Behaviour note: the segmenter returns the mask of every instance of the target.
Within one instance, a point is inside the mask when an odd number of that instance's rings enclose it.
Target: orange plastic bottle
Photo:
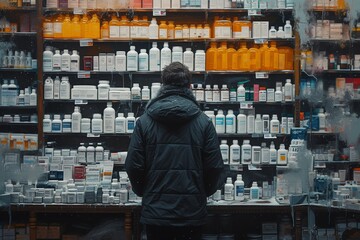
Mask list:
[[[268,53],[269,48],[267,43],[264,43],[259,49],[260,54],[261,58],[261,68],[259,69],[266,71],[270,70],[270,58],[269,51]]]
[[[84,38],[90,38],[90,29],[88,16],[85,13],[82,18],[80,23],[81,25],[81,37]]]
[[[234,70],[232,69],[233,67],[233,56],[237,54],[237,52],[234,48],[234,44],[229,44],[229,48],[227,50],[227,70]]]
[[[122,17],[121,15],[121,21],[119,22],[119,26],[120,38],[127,39],[131,38],[130,37],[130,23],[126,16],[127,15],[123,15]]]
[[[49,17],[44,17],[43,22],[43,37],[46,38],[52,38],[54,37],[54,33],[53,20],[48,16]]]
[[[210,43],[210,47],[206,52],[206,70],[209,71],[216,70],[217,68],[217,44],[216,42],[212,42]]]
[[[227,70],[228,66],[227,61],[228,60],[227,55],[227,42],[221,42],[221,44],[219,48],[218,47],[217,56],[217,69],[215,70],[222,71]]]
[[[215,16],[214,19],[211,30],[211,37],[214,38],[215,38],[215,26],[217,26],[218,20],[221,18],[219,16]]]
[[[168,25],[167,38],[170,39],[174,39],[175,35],[175,28],[174,21],[169,21]]]
[[[115,16],[117,15],[113,15],[111,21],[109,23],[109,38],[119,38],[120,34],[119,29],[120,23],[117,17]]]
[[[238,65],[237,70],[245,71],[249,71],[250,69],[250,54],[248,49],[247,46],[246,42],[240,42],[240,47],[237,52],[238,52],[238,61],[237,59]]]
[[[63,20],[64,18],[62,14],[61,14],[59,15],[58,15],[54,21],[53,25],[54,29],[54,35],[53,33],[54,38],[62,38],[63,36]]]
[[[63,38],[72,38],[72,26],[71,19],[69,14],[68,14],[64,17],[63,24]]]
[[[167,39],[168,35],[168,27],[166,23],[166,21],[160,21],[159,30],[159,39]]]
[[[274,71],[279,70],[279,54],[278,50],[276,46],[276,42],[271,42],[270,45],[270,47],[268,51],[270,56],[269,55],[270,61],[270,69],[268,70],[272,70]]]
[[[234,38],[241,38],[239,37],[241,33],[241,26],[239,20],[238,22],[238,17],[234,17],[233,19],[232,28],[233,33],[232,36]]]
[[[147,16],[143,16],[142,20],[139,20],[138,37],[139,38],[144,39],[148,39],[149,37],[149,27],[150,23]]]
[[[250,64],[250,71],[256,71],[260,70],[261,66],[261,55],[259,50],[256,46],[255,43],[252,48],[250,48],[248,52],[249,52]]]
[[[293,62],[294,58],[294,51],[292,48],[288,47],[278,47],[278,60],[279,58],[278,65],[278,70],[293,70],[294,68]]]
[[[108,39],[109,37],[109,25],[108,21],[104,21],[102,24],[101,29],[101,39]]]
[[[78,16],[79,15],[74,15],[74,16],[71,23],[72,25],[72,34],[71,34],[73,38],[79,38],[83,37],[81,35],[81,27],[80,20]]]
[[[89,23],[89,27],[90,37],[94,39],[99,39],[100,37],[100,21],[97,15],[95,14],[93,14],[91,19]]]

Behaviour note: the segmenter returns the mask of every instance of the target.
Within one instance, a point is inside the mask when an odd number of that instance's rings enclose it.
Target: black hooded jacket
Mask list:
[[[125,165],[133,190],[137,195],[142,196],[142,205],[141,222],[145,224],[167,226],[187,226],[202,225],[207,214],[206,208],[207,196],[211,195],[224,184],[224,166],[219,147],[218,138],[214,127],[211,121],[200,109],[194,97],[189,89],[170,86],[165,86],[160,89],[158,96],[147,104],[145,114],[138,119],[134,132],[132,135]]]

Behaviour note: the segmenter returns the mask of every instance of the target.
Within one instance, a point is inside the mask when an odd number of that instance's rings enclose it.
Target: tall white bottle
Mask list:
[[[53,93],[53,98],[56,99],[60,99],[60,86],[61,82],[59,76],[56,76],[54,80]]]
[[[270,122],[270,133],[274,134],[278,134],[280,131],[280,123],[276,114],[275,113],[272,117],[272,120]]]
[[[53,79],[51,77],[47,77],[44,84],[44,99],[53,99],[54,97],[54,88]],[[4,83],[2,87],[2,88],[4,92]],[[3,98],[3,102],[4,104],[4,100]]]
[[[245,114],[240,113],[237,117],[237,133],[240,134],[246,134],[247,132],[247,118]]]
[[[269,164],[270,162],[270,150],[266,145],[266,143],[262,143],[261,146],[261,163],[264,164]]]
[[[263,132],[262,121],[261,116],[260,114],[256,114],[255,122],[254,127],[254,133],[257,134],[262,134]]]
[[[230,164],[240,164],[240,154],[241,154],[240,150],[241,150],[239,145],[238,144],[238,140],[233,140],[233,144],[230,147]]]
[[[159,27],[155,18],[152,18],[151,22],[149,26],[149,39],[157,39],[159,38],[158,34],[159,30]]]
[[[157,47],[157,42],[153,42],[152,45],[152,47],[149,52],[149,70],[152,71],[160,71],[160,51]]]
[[[45,51],[43,53],[43,71],[45,72],[49,71],[49,72],[53,71],[53,53],[50,49],[50,47],[46,47]]]
[[[60,50],[55,50],[55,54],[53,55],[53,59],[52,63],[53,63],[52,67],[52,71],[61,71],[61,59]]]
[[[95,149],[93,145],[93,143],[89,143],[89,145],[86,149],[86,162],[89,163],[94,163],[95,161]]]
[[[226,116],[226,120],[225,122],[226,128],[225,132],[231,134],[236,133],[236,118],[233,112],[233,110],[228,110],[228,112]]]
[[[103,132],[106,133],[114,133],[115,131],[115,111],[113,107],[111,102],[108,102],[106,107],[103,112],[103,124],[104,124],[103,128]]]
[[[194,70],[197,71],[205,71],[206,61],[206,54],[204,50],[196,50],[195,54],[194,65]]]
[[[270,150],[270,164],[275,165],[277,164],[277,150],[275,148],[274,142],[271,142],[270,148],[269,152]]]
[[[186,48],[186,50],[183,54],[183,64],[188,67],[190,71],[193,71],[194,69],[194,54],[191,49],[192,48]]]
[[[172,54],[168,44],[168,42],[164,42],[164,45],[162,49],[161,50],[161,70],[163,70],[165,66],[169,65],[171,62],[172,58]]]
[[[324,109],[322,108],[321,107],[318,114],[319,122],[319,130],[324,131],[325,131],[326,127],[326,116],[324,112]]]
[[[139,57],[138,55],[139,61],[139,71],[149,71],[149,57],[147,53],[146,54],[146,49],[141,49],[140,52]]]
[[[277,164],[280,165],[287,165],[288,161],[288,151],[289,150],[285,149],[285,145],[283,144],[281,144],[279,149],[278,151],[277,160]]]
[[[240,84],[238,88],[237,89],[237,101],[241,102],[245,101],[245,89],[243,85],[244,84]]]
[[[264,114],[262,117],[263,125],[263,133],[265,134],[270,133],[270,118],[268,114]]]
[[[292,38],[292,28],[291,24],[289,20],[287,20],[285,25],[284,28],[284,32],[285,38]]]
[[[127,117],[126,120],[126,132],[129,133],[133,133],[135,126],[135,120],[136,120],[134,116],[134,113],[130,112],[129,112]]]
[[[70,60],[71,58],[69,53],[67,49],[64,49],[64,51],[62,55],[61,56],[61,71],[70,71],[71,60]]]
[[[73,50],[70,59],[71,63],[70,61],[70,71],[72,72],[76,72],[80,71],[80,56],[78,55],[77,50]]]
[[[245,165],[247,164],[251,164],[251,153],[252,149],[250,144],[250,140],[245,140],[244,139],[243,144],[241,147],[241,163]]]
[[[115,120],[115,132],[118,133],[126,133],[126,120],[124,116],[124,113],[118,113],[118,116]]]
[[[70,99],[70,87],[69,78],[67,76],[63,76],[65,77],[62,77],[60,87],[60,99]]]
[[[135,50],[135,46],[130,46],[130,49],[127,54],[127,71],[138,71],[138,54]]]
[[[37,106],[37,96],[36,89],[32,89],[32,91],[30,95],[30,106]]]
[[[218,112],[215,118],[215,120],[216,126],[215,124],[216,132],[219,133],[225,133],[225,117],[223,113],[223,110],[218,110]]]
[[[241,174],[237,174],[237,179],[234,183],[234,199],[238,201],[243,201],[244,199],[244,183],[242,179],[242,175]]]
[[[77,106],[76,106],[73,113],[72,114],[72,132],[75,133],[80,133],[81,129],[81,124],[82,114],[80,112],[80,108]]]
[[[220,150],[224,164],[229,164],[229,147],[227,143],[227,140],[221,140]]]
[[[255,122],[255,118],[253,114],[250,113],[247,117],[247,133],[252,134],[254,133]]]
[[[234,200],[234,192],[233,194],[234,188],[234,184],[233,186],[231,177],[228,177],[225,185],[224,186],[224,200],[226,201],[230,201]]]
[[[116,52],[115,61],[115,70],[118,71],[126,71],[127,64],[125,63],[127,62],[126,59],[125,51],[118,51]]]
[[[293,101],[293,95],[292,90],[293,92],[293,87],[290,79],[286,79],[286,82],[284,88],[284,96],[285,102],[289,102]]]

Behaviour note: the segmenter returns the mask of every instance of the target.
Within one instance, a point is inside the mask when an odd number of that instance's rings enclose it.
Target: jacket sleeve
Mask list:
[[[139,196],[143,195],[145,175],[145,148],[142,131],[140,118],[137,122],[133,133],[132,133],[127,156],[125,163],[125,168],[132,186],[132,191]]]
[[[219,189],[221,189],[225,181],[225,171],[223,161],[220,150],[217,134],[213,125],[210,120],[206,128],[205,133],[205,146],[203,152],[203,162],[205,190],[208,197],[213,194]]]

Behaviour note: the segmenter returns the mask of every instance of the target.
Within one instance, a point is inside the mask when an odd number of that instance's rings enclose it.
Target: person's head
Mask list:
[[[162,72],[162,77],[161,75],[163,85],[169,85],[188,88],[190,87],[191,79],[191,74],[187,66],[186,66],[179,62],[173,62],[164,68]]]

